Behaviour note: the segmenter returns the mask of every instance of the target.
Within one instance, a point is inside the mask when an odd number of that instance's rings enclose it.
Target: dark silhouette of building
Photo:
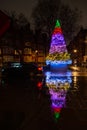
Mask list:
[[[70,43],[67,47],[69,52],[70,52],[73,63],[73,64],[77,64],[78,66],[82,65],[82,63],[87,61],[87,29],[81,28],[79,32],[78,33]]]

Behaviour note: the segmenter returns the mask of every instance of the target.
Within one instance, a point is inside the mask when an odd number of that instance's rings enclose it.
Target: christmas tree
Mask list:
[[[53,65],[57,65],[61,64],[62,66],[62,63],[64,67],[64,64],[71,64],[70,55],[67,51],[66,45],[62,30],[60,24],[60,23],[57,19],[56,23],[52,36],[51,43],[48,56],[46,58],[46,64],[50,64],[52,66]]]

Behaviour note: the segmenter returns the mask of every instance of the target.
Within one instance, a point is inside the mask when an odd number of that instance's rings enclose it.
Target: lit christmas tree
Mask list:
[[[46,58],[46,63],[47,65],[51,65],[51,69],[54,65],[56,68],[59,67],[61,64],[61,67],[65,67],[67,64],[71,64],[72,63],[70,59],[70,55],[67,51],[66,45],[63,34],[59,21],[57,19],[56,24],[52,35],[51,44],[48,56]]]

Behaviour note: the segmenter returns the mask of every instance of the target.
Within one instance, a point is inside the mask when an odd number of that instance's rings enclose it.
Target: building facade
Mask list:
[[[68,48],[69,53],[70,51],[71,57],[73,64],[78,64],[76,65],[81,66],[83,62],[87,62],[87,29],[84,29],[82,27],[78,33],[70,43],[67,48]]]
[[[26,42],[24,47],[23,50],[16,50],[13,48],[5,45],[1,47],[0,48],[0,66],[4,65],[3,64],[3,63],[8,62],[21,62],[21,56],[23,58],[23,62],[28,62],[26,63],[30,62],[34,62],[41,66],[45,64],[45,56],[44,51],[42,46],[39,46],[38,50],[35,46],[36,45],[30,42]]]

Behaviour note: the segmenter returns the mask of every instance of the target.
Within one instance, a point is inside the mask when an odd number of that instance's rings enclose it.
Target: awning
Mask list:
[[[4,34],[9,27],[10,25],[10,19],[5,13],[0,10],[0,37]]]

